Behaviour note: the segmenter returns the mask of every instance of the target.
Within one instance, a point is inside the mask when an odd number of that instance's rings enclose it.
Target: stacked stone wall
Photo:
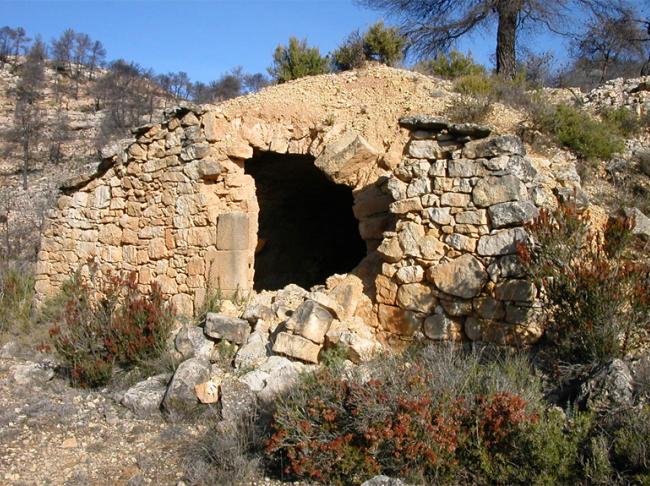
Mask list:
[[[543,201],[537,181],[537,171],[526,157],[523,143],[515,136],[486,137],[490,130],[472,125],[455,125],[430,117],[402,118],[402,124],[410,129],[412,137],[406,150],[406,157],[396,169],[387,186],[394,200],[390,207],[397,220],[393,231],[387,232],[379,250],[384,262],[375,282],[378,319],[383,330],[403,338],[421,332],[429,339],[490,341],[502,344],[529,343],[539,338],[541,332],[534,319],[537,293],[534,285],[525,279],[515,255],[517,244],[527,242],[528,236],[522,225],[539,214],[533,199]]]
[[[539,337],[540,329],[535,323],[537,289],[524,279],[514,254],[516,244],[528,239],[522,224],[537,215],[537,206],[555,203],[555,197],[525,153],[522,142],[515,136],[491,136],[488,127],[452,123],[422,115],[401,119],[404,160],[389,165],[383,152],[369,145],[361,134],[349,131],[328,136],[325,131],[296,124],[225,117],[216,110],[177,108],[163,123],[139,128],[134,139],[103,154],[105,159],[96,174],[69,182],[47,222],[38,262],[36,289],[39,302],[56,293],[73,272],[93,260],[101,271],[136,272],[143,292],[156,282],[181,314],[192,315],[201,307],[208,293],[218,291],[227,296],[252,290],[259,210],[253,178],[244,172],[245,161],[257,150],[312,155],[316,164],[332,181],[353,188],[354,212],[369,254],[348,279],[337,276],[310,293],[310,299],[327,309],[335,319],[316,319],[318,339],[313,340],[314,324],[288,323],[273,350],[313,362],[325,342],[335,342],[343,336],[365,349],[374,349],[372,342],[404,342],[420,336],[435,340],[477,340],[508,344],[530,343]],[[304,357],[306,340],[312,343],[309,360]],[[397,141],[385,144],[394,152]],[[311,313],[306,313],[303,320],[311,322]]]

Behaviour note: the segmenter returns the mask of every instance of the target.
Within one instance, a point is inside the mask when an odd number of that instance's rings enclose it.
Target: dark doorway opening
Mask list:
[[[277,290],[292,282],[307,289],[314,285],[323,283],[332,274],[349,272],[366,256],[366,245],[359,233],[358,222],[352,212],[353,198],[351,189],[345,186],[334,184],[314,165],[314,158],[309,156],[279,154],[271,152],[256,152],[253,158],[246,161],[244,171],[255,179],[257,197],[260,209],[257,253],[255,257],[254,290]]]

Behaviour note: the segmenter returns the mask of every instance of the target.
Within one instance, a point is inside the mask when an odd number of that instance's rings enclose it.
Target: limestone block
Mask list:
[[[420,328],[424,315],[394,306],[379,304],[378,309],[378,318],[380,326],[385,331],[407,337],[411,336]]]
[[[456,250],[468,252],[474,252],[477,244],[477,239],[473,238],[460,234],[455,233],[455,234],[448,235],[445,239],[445,243]]]
[[[172,419],[177,414],[183,416],[198,405],[198,401],[193,388],[198,384],[204,382],[209,378],[210,371],[208,361],[198,358],[192,358],[181,363],[178,367],[169,385],[162,401],[162,406],[164,410],[172,415]]]
[[[225,250],[227,251],[216,251],[210,252],[207,260],[209,262],[207,279],[209,288],[227,290],[246,289],[250,286],[248,280],[249,260],[248,251]]]
[[[396,298],[398,290],[398,285],[390,278],[384,275],[379,274],[375,279],[376,293],[376,302],[383,304],[394,305],[396,301]]]
[[[445,152],[435,140],[413,140],[409,143],[408,152],[410,157],[422,159],[437,159],[444,158]]]
[[[207,313],[205,321],[204,330],[205,334],[210,337],[216,339],[223,339],[238,344],[244,344],[247,340],[250,333],[250,324],[246,320],[233,317],[229,317],[218,313]]]
[[[94,202],[93,207],[97,209],[108,207],[110,202],[111,195],[111,191],[110,186],[105,185],[101,185],[96,188],[94,192]]]
[[[499,320],[504,318],[505,314],[505,309],[503,304],[501,301],[488,297],[479,297],[474,302],[474,308],[480,317],[486,319]]]
[[[452,220],[453,220],[450,214],[450,210],[449,206],[444,208],[428,208],[426,211],[428,215],[430,220],[438,224],[443,225],[447,225],[451,224]]]
[[[111,245],[118,245],[121,243],[122,235],[122,231],[118,225],[112,224],[107,224],[102,226],[101,224],[98,236],[99,241],[104,244]]]
[[[496,204],[487,208],[493,227],[497,228],[515,225],[520,225],[533,219],[538,216],[539,212],[535,205],[528,201],[515,201]]]
[[[434,340],[455,341],[462,340],[462,332],[463,326],[461,322],[455,319],[450,318],[442,314],[435,314],[425,318],[423,325],[423,332],[427,338]]]
[[[214,180],[218,178],[222,174],[223,169],[220,163],[216,160],[204,159],[199,162],[198,167],[198,175],[203,179],[210,180]]]
[[[455,220],[457,224],[484,225],[488,224],[487,211],[483,209],[478,210],[474,210],[461,212],[454,215]]]
[[[247,214],[242,212],[232,212],[219,215],[217,221],[217,248],[220,250],[245,250],[249,248],[249,237],[250,231],[249,222],[249,218]]]
[[[180,293],[173,296],[171,300],[173,306],[175,310],[178,315],[191,317],[194,313],[194,309],[193,300],[188,294]]]
[[[489,235],[482,236],[479,240],[477,250],[478,254],[482,256],[494,256],[512,254],[516,253],[516,242],[524,242],[528,240],[528,234],[524,229],[519,227],[498,231]]]
[[[423,208],[419,197],[412,197],[412,198],[396,201],[391,203],[389,207],[391,213],[396,214],[403,214],[411,212],[420,212]]]
[[[431,192],[431,184],[430,180],[427,176],[426,178],[414,178],[407,187],[407,191],[406,196],[410,198],[411,197],[417,197]]]
[[[164,238],[154,238],[149,241],[148,250],[149,258],[155,260],[167,257],[169,253],[167,246],[165,242]]]
[[[316,344],[309,340],[303,337],[290,334],[286,332],[280,332],[277,336],[272,348],[273,352],[281,354],[308,362],[314,363],[318,363],[318,355],[323,345]]]
[[[253,148],[245,140],[237,139],[232,141],[226,146],[224,151],[227,156],[236,159],[249,159],[253,157]]]
[[[525,149],[523,143],[518,137],[510,135],[505,135],[488,138],[484,140],[471,141],[464,146],[463,151],[463,156],[472,159],[488,157],[493,157],[505,154],[521,155],[525,155]]]
[[[427,260],[434,260],[439,258],[444,255],[445,249],[445,245],[436,237],[431,235],[427,235],[419,239],[418,243],[421,257]]]
[[[483,178],[478,181],[472,192],[472,199],[475,205],[479,207],[485,207],[494,205],[503,202],[523,200],[528,198],[527,189],[523,182],[513,175],[507,175],[500,177],[491,176]]]
[[[403,284],[421,282],[424,277],[424,271],[421,266],[414,265],[402,267],[396,272],[395,276],[398,281]]]
[[[352,132],[346,132],[333,142],[328,144],[324,149],[322,154],[315,160],[315,165],[336,183],[352,183],[357,181],[361,168],[375,165],[379,152],[366,141],[363,137],[356,133]]]
[[[436,266],[430,267],[428,271],[427,276],[436,286],[440,290],[448,294],[467,299],[473,298],[480,292],[487,281],[488,275],[480,261],[470,254],[465,254],[455,259]]]
[[[388,182],[386,186],[394,201],[398,201],[406,198],[407,184],[396,177],[391,177]]]
[[[307,300],[300,305],[292,315],[287,323],[287,328],[294,329],[294,333],[321,345],[333,319],[332,314],[324,307],[318,303],[312,300]]]
[[[450,177],[464,177],[462,178],[472,177],[479,174],[481,167],[475,160],[465,159],[460,159],[456,160],[452,160],[448,161],[447,168],[448,173],[446,174]]]
[[[536,287],[533,282],[525,280],[509,280],[498,283],[495,292],[495,297],[500,300],[505,301],[532,302],[535,298],[537,293]]]
[[[441,195],[440,202],[442,206],[463,207],[467,207],[470,202],[470,195],[466,194],[448,192]]]
[[[422,313],[431,313],[437,304],[437,300],[433,292],[433,290],[429,285],[418,283],[400,285],[397,295],[397,302],[400,307],[409,310]]]
[[[387,262],[397,262],[401,260],[403,256],[403,252],[400,246],[398,238],[394,237],[384,239],[380,245],[377,250],[383,257]]]
[[[455,317],[466,316],[472,314],[472,302],[467,300],[463,300],[455,299],[451,300],[445,299],[440,299],[440,303],[445,312],[450,316]]]
[[[203,126],[206,139],[211,142],[222,140],[224,136],[230,128],[230,125],[227,120],[217,118],[216,114],[212,112],[207,112],[202,117]]]

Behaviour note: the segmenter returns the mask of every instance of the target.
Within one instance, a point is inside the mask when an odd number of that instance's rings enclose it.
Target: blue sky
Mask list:
[[[23,26],[31,36],[39,33],[48,41],[69,27],[102,41],[107,49],[109,59],[123,58],[154,69],[158,73],[172,71],[186,71],[193,80],[210,81],[240,64],[248,72],[265,72],[271,61],[274,48],[292,36],[308,39],[309,44],[318,46],[323,54],[333,49],[354,29],[363,30],[382,17],[381,13],[356,6],[351,0],[85,0],[0,0],[0,25]],[[478,61],[491,66],[490,57],[494,50],[494,33],[482,32],[464,40],[459,48],[465,51],[470,50]],[[560,39],[547,35],[537,35],[533,44],[538,50],[559,49]],[[650,0],[638,0],[640,4],[647,4]]]

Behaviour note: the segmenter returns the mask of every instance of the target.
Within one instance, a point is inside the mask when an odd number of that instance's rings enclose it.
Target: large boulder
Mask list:
[[[196,385],[207,381],[210,377],[210,366],[208,360],[197,358],[192,358],[179,365],[173,376],[162,401],[162,408],[172,419],[183,418],[194,413],[199,405],[195,391]]]
[[[171,375],[167,373],[150,377],[143,381],[137,383],[127,390],[120,403],[140,418],[149,417],[158,414],[160,411],[161,404],[166,392],[168,383]]]

